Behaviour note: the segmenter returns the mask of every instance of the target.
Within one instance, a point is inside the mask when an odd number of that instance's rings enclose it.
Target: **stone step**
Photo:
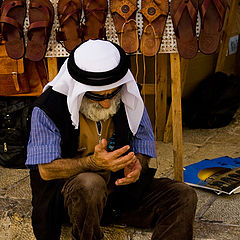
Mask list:
[[[33,234],[31,223],[31,201],[29,200],[18,199],[0,198],[0,240],[34,240],[35,238]],[[194,226],[194,240],[240,240],[240,227],[237,225],[233,225],[231,226],[223,224],[219,224],[201,221],[195,221]],[[105,240],[150,240],[152,233],[151,229],[139,229],[116,225],[110,225],[112,226],[102,227],[103,233],[104,231]],[[61,240],[71,240],[71,225],[63,225],[62,229]]]

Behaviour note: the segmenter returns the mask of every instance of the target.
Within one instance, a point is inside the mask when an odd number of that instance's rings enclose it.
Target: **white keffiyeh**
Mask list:
[[[44,87],[44,91],[51,86],[53,90],[63,94],[67,96],[67,103],[73,125],[78,129],[79,121],[79,111],[84,94],[88,91],[102,91],[111,89],[123,85],[121,89],[121,99],[124,104],[127,117],[130,129],[135,136],[141,120],[144,108],[144,104],[139,91],[135,80],[130,70],[128,70],[125,76],[117,82],[108,85],[100,86],[92,86],[80,83],[72,78],[68,71],[67,64],[68,58],[62,66],[56,77]],[[74,59],[77,66],[81,69],[90,72],[103,72],[111,70],[119,64],[120,59],[120,55],[118,50],[111,42],[102,40],[88,40],[79,46],[74,53]]]

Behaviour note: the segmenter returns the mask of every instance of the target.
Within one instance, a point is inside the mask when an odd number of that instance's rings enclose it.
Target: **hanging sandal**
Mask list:
[[[26,53],[25,57],[33,61],[40,61],[45,55],[46,49],[47,51],[47,46],[49,39],[54,18],[54,9],[51,2],[48,0],[32,0],[30,1],[29,12],[29,21],[30,23],[27,34],[28,40],[27,42]]]
[[[26,13],[26,4],[24,0],[6,0],[2,2],[1,11],[1,16],[0,20],[1,24],[1,31],[4,38],[6,42],[5,43],[6,50],[9,57],[14,59],[18,59],[22,58],[25,52],[24,37],[23,30],[23,26]]]
[[[196,56],[198,49],[198,45],[196,33],[197,14],[198,10],[198,0],[173,0],[171,1],[170,12],[171,16],[176,37],[178,51],[181,57],[188,59],[190,59]]]
[[[126,53],[134,53],[138,50],[139,46],[139,42],[138,35],[137,26],[135,18],[136,18],[137,4],[137,0],[125,0],[121,1],[117,0],[111,0],[110,3],[111,4],[110,8],[115,27],[121,47],[123,48]]]
[[[85,18],[84,33],[84,40],[93,39],[106,39],[106,32],[105,25],[108,9],[108,1],[106,0],[83,0],[83,6]]]
[[[227,8],[227,4],[226,0],[200,0],[199,2],[201,21],[201,28],[199,38],[199,49],[202,53],[207,54],[211,54],[215,53],[219,45],[221,34],[222,29],[225,17],[226,10]]]
[[[56,40],[62,44],[68,52],[70,52],[77,46],[82,42],[82,30],[80,21],[81,17],[82,9],[82,4],[80,0],[59,0],[58,3],[57,10],[58,8],[58,17],[61,31],[59,30],[56,31]]]
[[[140,49],[144,56],[152,56],[156,55],[159,50],[162,38],[163,33],[165,26],[168,14],[169,6],[168,0],[160,0],[162,1],[157,0],[153,1],[154,0],[142,0],[141,4],[141,8],[140,12],[142,13],[143,17],[143,32],[141,38],[141,40]]]

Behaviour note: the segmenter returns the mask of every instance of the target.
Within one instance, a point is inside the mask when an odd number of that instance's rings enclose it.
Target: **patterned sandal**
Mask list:
[[[111,4],[110,8],[112,15],[115,27],[121,47],[123,48],[126,53],[134,53],[138,50],[139,46],[139,42],[138,35],[136,20],[135,20],[137,8],[137,0],[121,0],[123,1],[115,0],[111,0]]]
[[[169,8],[169,5],[168,0],[157,1],[149,0],[142,0],[142,7],[140,11],[142,13],[143,17],[143,33],[141,38],[141,42],[140,49],[144,56],[152,56],[156,55],[159,50],[162,38],[163,33],[165,26]]]

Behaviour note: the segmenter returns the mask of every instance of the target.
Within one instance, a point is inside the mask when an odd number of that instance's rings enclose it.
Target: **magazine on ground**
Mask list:
[[[225,194],[240,193],[240,158],[233,158],[225,156],[226,157],[221,157],[213,159],[206,159],[201,161],[184,167],[183,176],[184,182],[192,186],[212,190],[218,194],[225,193]]]

